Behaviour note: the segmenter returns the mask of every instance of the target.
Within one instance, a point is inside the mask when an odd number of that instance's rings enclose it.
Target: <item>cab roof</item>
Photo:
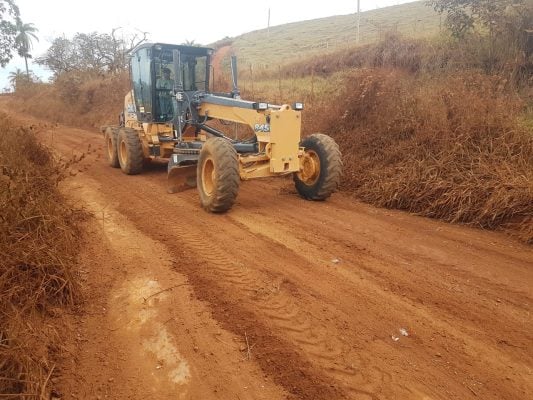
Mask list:
[[[195,46],[181,45],[161,43],[150,43],[146,42],[137,46],[131,50],[131,54],[135,53],[140,50],[146,48],[155,48],[160,47],[161,49],[172,50],[178,50],[181,52],[185,52],[189,54],[198,55],[205,55],[210,54],[214,51],[212,48]]]

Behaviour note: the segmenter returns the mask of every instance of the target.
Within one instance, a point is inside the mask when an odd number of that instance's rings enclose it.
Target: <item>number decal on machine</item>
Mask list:
[[[270,124],[255,124],[254,129],[255,132],[261,132],[266,133],[270,132]]]

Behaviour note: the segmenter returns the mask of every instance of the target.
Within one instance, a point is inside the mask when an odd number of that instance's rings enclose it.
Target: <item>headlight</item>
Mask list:
[[[293,104],[293,109],[299,111],[303,110],[304,108],[304,104],[301,102],[297,102]]]
[[[256,102],[258,103],[254,103],[254,109],[259,110],[267,110],[268,108],[268,103],[260,102]]]

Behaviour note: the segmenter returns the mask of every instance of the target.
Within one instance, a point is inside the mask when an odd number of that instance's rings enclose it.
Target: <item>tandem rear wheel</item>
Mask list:
[[[120,166],[118,155],[117,147],[118,137],[118,130],[110,127],[107,127],[104,134],[104,138],[106,145],[107,155],[108,161],[110,166],[114,168],[119,168]]]

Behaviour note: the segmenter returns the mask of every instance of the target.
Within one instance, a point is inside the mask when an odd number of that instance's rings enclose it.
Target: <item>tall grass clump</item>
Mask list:
[[[3,398],[45,399],[46,382],[53,370],[52,353],[60,347],[60,337],[49,321],[51,317],[57,317],[65,307],[71,307],[78,300],[78,288],[74,268],[80,233],[76,226],[83,214],[69,207],[59,192],[58,184],[64,177],[69,163],[58,164],[48,149],[37,142],[34,128],[19,127],[4,115],[0,115],[0,393]]]

